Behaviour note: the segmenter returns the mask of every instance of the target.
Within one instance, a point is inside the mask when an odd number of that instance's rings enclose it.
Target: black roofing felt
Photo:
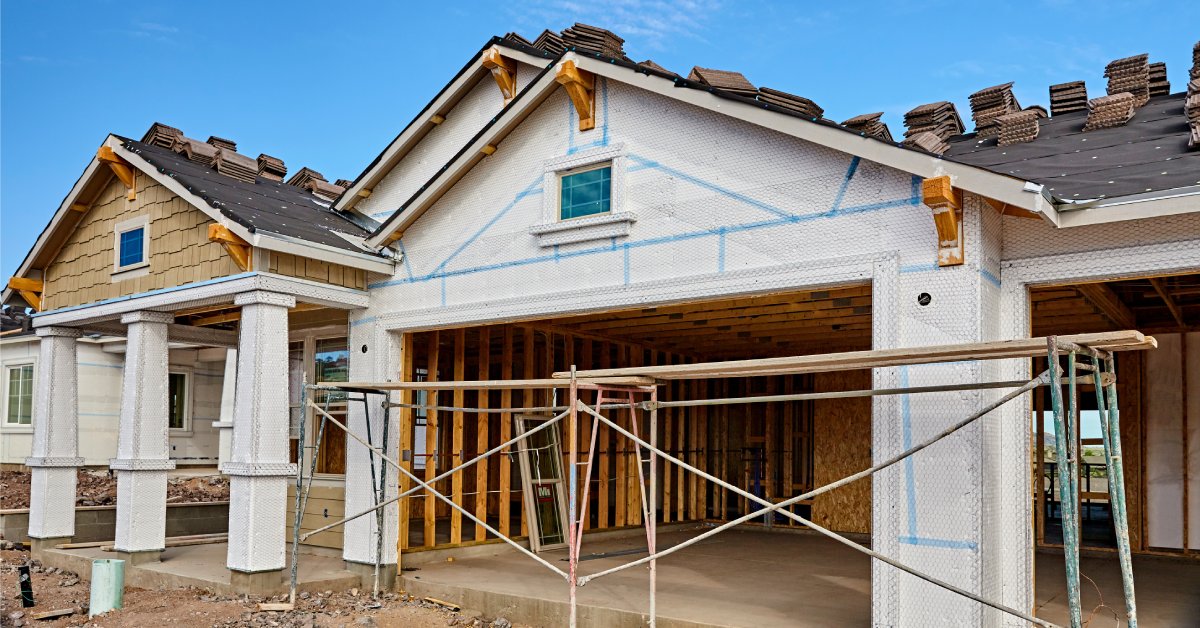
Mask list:
[[[259,177],[253,185],[218,173],[215,169],[193,162],[170,150],[121,137],[125,148],[141,157],[160,171],[175,179],[229,218],[253,232],[261,230],[354,252],[364,251],[333,232],[338,232],[364,238],[370,233],[339,213],[323,205],[319,199],[304,189]]]
[[[999,148],[996,139],[978,140],[973,133],[951,138],[945,158],[1042,184],[1055,197],[1066,201],[1116,197],[1200,185],[1200,151],[1188,150],[1188,127],[1183,109],[1186,93],[1151,98],[1124,126],[1086,132],[1082,131],[1087,112],[1073,112],[1041,120],[1037,140]]]

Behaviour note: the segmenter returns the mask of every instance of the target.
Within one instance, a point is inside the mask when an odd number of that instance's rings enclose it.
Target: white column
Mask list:
[[[61,327],[47,327],[36,330],[41,341],[33,419],[33,441],[30,456],[24,463],[31,468],[31,497],[28,533],[32,539],[59,539],[73,536],[74,532],[77,468],[83,465],[83,458],[78,456],[77,359],[76,343],[81,334],[79,329]]]
[[[176,466],[169,458],[168,324],[174,320],[170,312],[138,311],[122,315],[121,323],[127,325],[127,346],[123,376],[117,455],[109,464],[117,476],[117,494],[115,550],[127,553],[158,552],[164,549],[168,471]]]
[[[360,512],[375,505],[375,494],[380,476],[384,478],[384,501],[398,494],[398,473],[378,456],[374,456],[374,469],[371,463],[372,456],[365,446],[352,438],[346,438],[345,508],[347,513]],[[350,381],[384,381],[395,378],[399,363],[399,344],[396,336],[372,323],[352,326],[350,340]],[[398,412],[392,409],[387,415],[387,443],[383,442],[385,427],[383,402],[392,400],[381,395],[368,395],[369,423],[361,401],[356,396],[349,404],[348,427],[365,438],[369,433],[374,444],[383,447],[393,459],[398,459]],[[364,575],[364,586],[370,586],[378,546],[378,518],[372,513],[349,522],[345,525],[343,556],[348,568]],[[387,588],[394,577],[397,562],[398,504],[384,507],[381,581]]]
[[[237,379],[237,350],[231,348],[226,350],[226,354],[223,377],[219,421],[213,423],[213,427],[219,430],[219,447],[218,460],[221,465],[228,461],[230,457],[234,409],[235,388]]]
[[[295,473],[295,465],[289,463],[288,418],[288,309],[295,306],[295,298],[288,295],[258,291],[237,295],[235,304],[241,306],[237,375],[230,460],[222,465],[221,470],[231,477],[231,494],[227,567],[235,573],[248,574],[281,570],[285,564],[285,529],[287,482]]]

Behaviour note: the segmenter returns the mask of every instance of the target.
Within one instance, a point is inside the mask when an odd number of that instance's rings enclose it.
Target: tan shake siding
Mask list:
[[[206,215],[178,197],[146,175],[138,172],[135,179],[137,190],[136,201],[127,200],[127,190],[116,177],[112,178],[46,271],[44,309],[48,310],[91,303],[111,298],[211,279],[241,272],[221,246],[208,240],[207,227],[212,221]],[[114,228],[117,223],[144,215],[149,216],[149,272],[143,276],[113,282],[115,238]]]
[[[268,272],[356,289],[366,289],[366,271],[347,267],[337,264],[295,256],[290,254],[271,251]]]

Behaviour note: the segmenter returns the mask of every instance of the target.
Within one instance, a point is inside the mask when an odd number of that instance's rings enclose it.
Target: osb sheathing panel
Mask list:
[[[340,486],[310,486],[301,524],[301,533],[304,534],[339,520],[344,516],[344,488]],[[343,529],[339,526],[315,535],[301,544],[339,549],[343,547]],[[295,486],[288,485],[286,527],[289,540],[294,525],[295,505]]]
[[[137,192],[135,201],[127,201],[127,190],[117,178],[112,178],[72,233],[47,269],[44,302],[46,310],[85,304],[156,289],[176,286],[241,272],[220,245],[207,240],[207,227],[211,219],[139,171],[135,179]],[[140,277],[113,282],[115,237],[114,228],[117,223],[144,215],[149,216],[149,273]]]
[[[365,270],[350,268],[337,264],[271,251],[268,272],[356,289],[366,289],[366,274]]]
[[[1143,463],[1141,437],[1143,420],[1141,416],[1143,367],[1141,352],[1125,352],[1117,354],[1117,387],[1124,475],[1126,490],[1127,518],[1129,523],[1130,544],[1133,549],[1145,549],[1143,542],[1143,480]]]
[[[313,310],[289,311],[288,324],[290,330],[295,330],[319,327],[336,326],[348,326],[348,312],[344,310],[331,308],[324,308]]]
[[[871,466],[871,400],[863,398],[818,400],[814,402],[814,481],[816,486],[821,486]],[[869,477],[816,497],[812,509],[814,522],[836,531],[870,533],[871,509],[871,485]],[[821,392],[867,389],[871,387],[870,370],[814,374],[814,391]]]

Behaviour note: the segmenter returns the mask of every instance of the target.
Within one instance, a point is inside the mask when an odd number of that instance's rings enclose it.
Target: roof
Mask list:
[[[243,226],[252,233],[263,232],[278,234],[361,254],[364,249],[337,234],[345,234],[357,239],[365,238],[369,232],[303,188],[258,176],[253,184],[220,173],[213,168],[187,159],[184,155],[168,149],[121,137],[123,147],[146,161],[160,172],[177,180],[190,191],[217,209],[225,216]]]
[[[1125,125],[1083,132],[1087,111],[1071,112],[1040,120],[1037,138],[1029,142],[999,147],[996,138],[980,139],[973,133],[950,138],[944,158],[1043,184],[1055,199],[1070,201],[1118,197],[1200,185],[1200,151],[1188,150],[1188,124],[1184,114],[1185,92],[1151,98]]]

